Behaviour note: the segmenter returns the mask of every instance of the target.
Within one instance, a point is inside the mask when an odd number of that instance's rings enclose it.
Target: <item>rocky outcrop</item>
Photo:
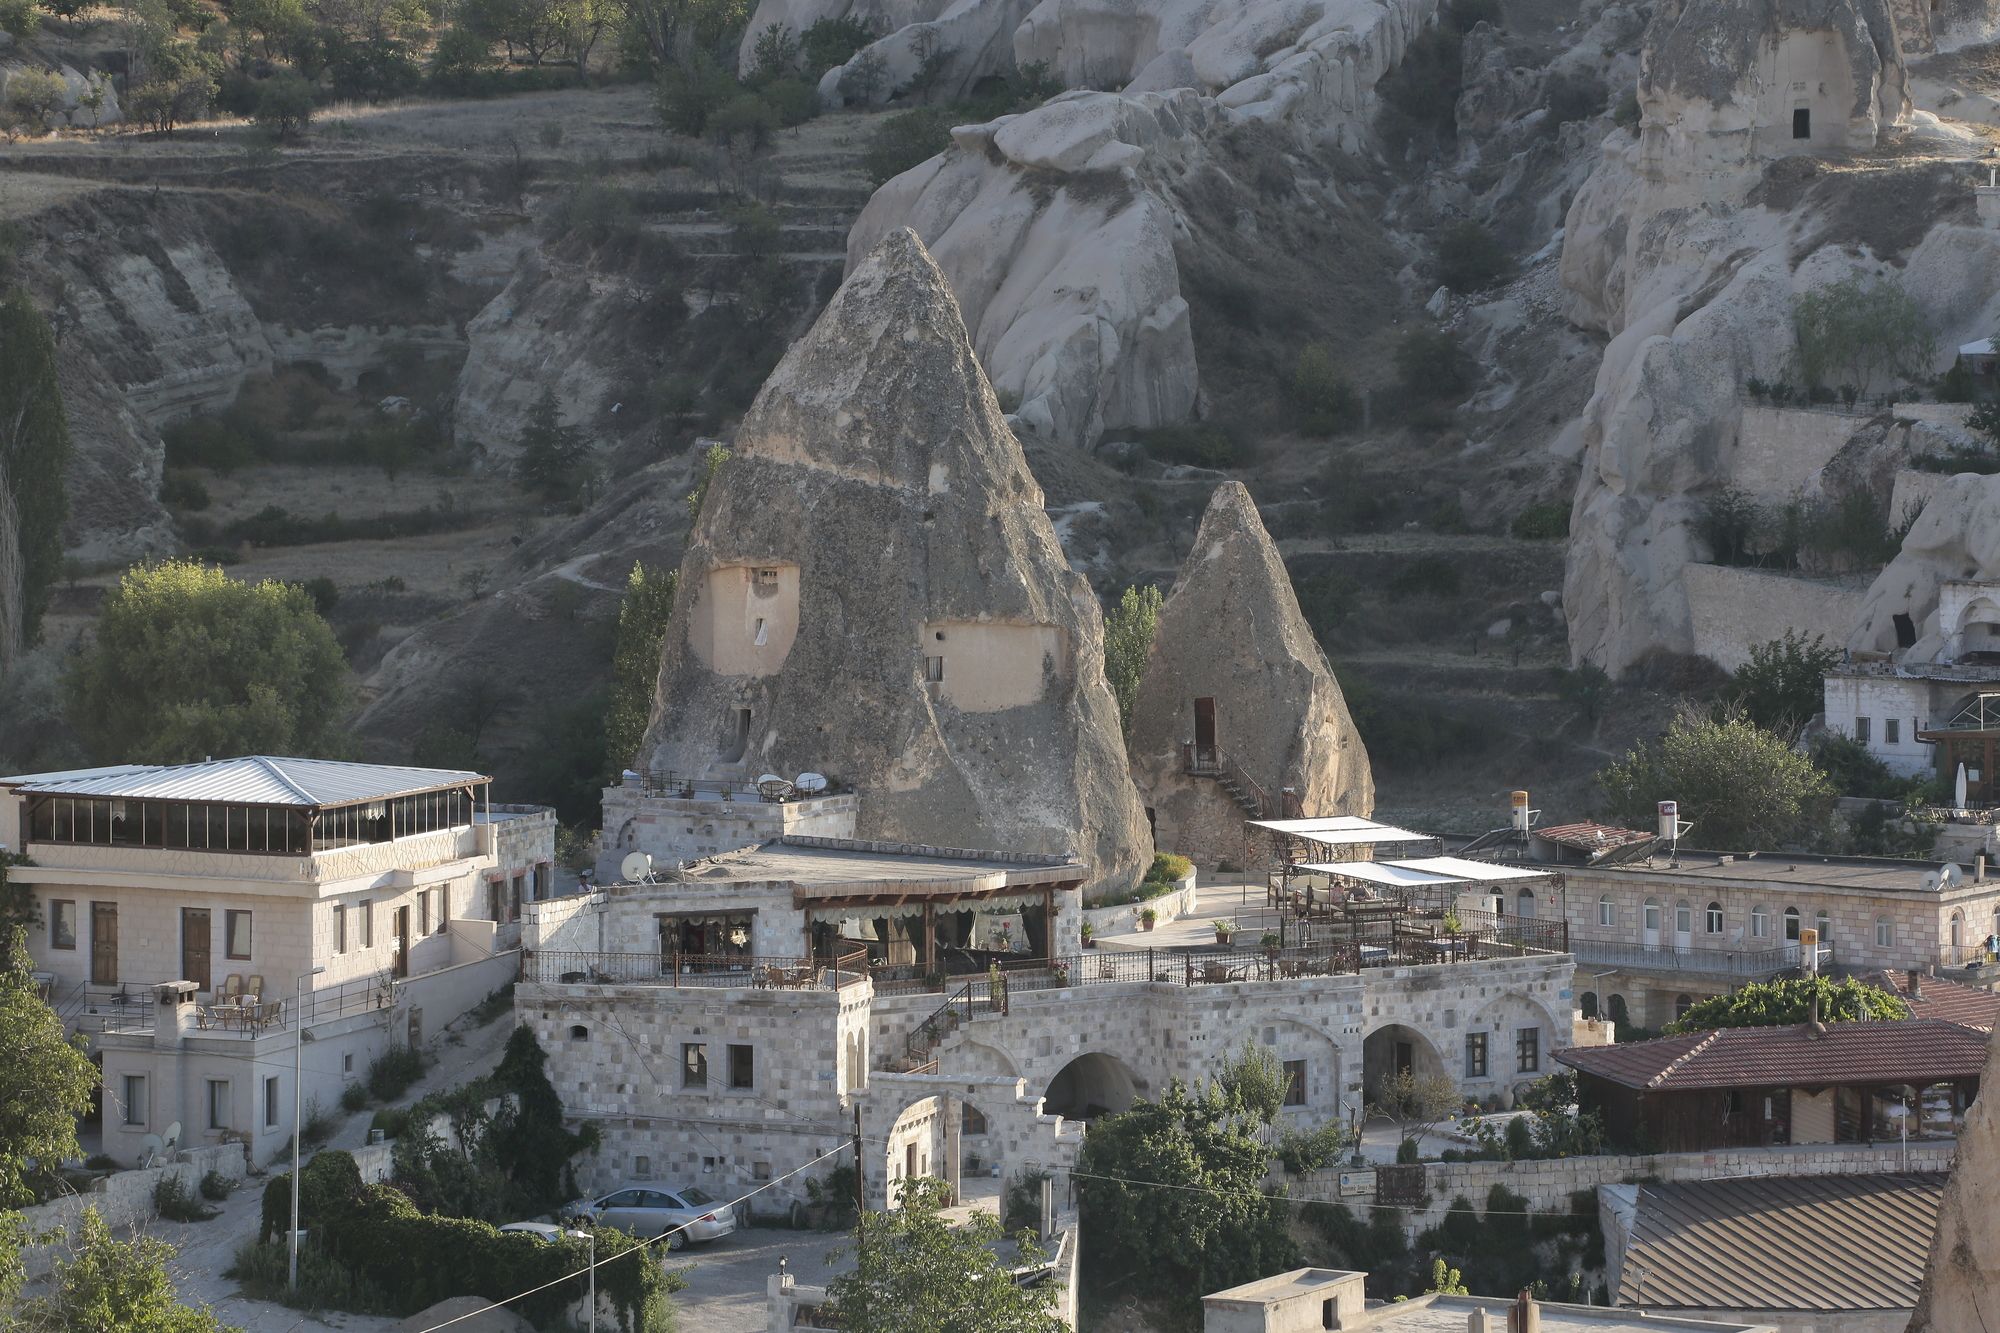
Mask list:
[[[1304,619],[1284,564],[1243,484],[1227,481],[1214,492],[1176,586],[1162,608],[1158,630],[1134,709],[1128,741],[1134,784],[1153,815],[1156,845],[1211,867],[1224,860],[1244,864],[1244,820],[1264,814],[1242,780],[1246,777],[1274,801],[1288,795],[1306,815],[1369,814],[1375,798],[1369,760],[1326,657]],[[1219,753],[1189,756],[1197,737]]]
[[[56,126],[72,128],[94,128],[116,124],[122,120],[122,112],[115,83],[109,75],[100,70],[83,71],[70,64],[37,58],[33,52],[22,54],[10,51],[0,43],[0,81],[0,104],[6,101],[12,79],[24,73],[55,73],[65,85],[64,101],[57,114]]]
[[[1075,848],[1092,866],[1091,893],[1134,883],[1148,847],[1142,812],[1128,780],[1114,701],[1102,675],[1102,621],[1093,592],[1067,566],[1018,442],[1006,427],[944,277],[912,231],[893,230],[856,266],[810,332],[789,350],[747,414],[690,537],[641,764],[671,773],[743,776],[816,770],[853,784],[860,796],[860,837],[1049,852]]]
[[[2000,475],[1961,474],[1947,479],[1930,499],[1904,539],[1900,552],[1869,587],[1858,623],[1846,645],[1855,653],[1890,655],[1899,649],[1894,621],[1898,613],[1909,616],[1918,638],[1907,654],[1913,661],[1929,661],[1942,645],[1938,614],[1940,585],[1949,580],[2000,581]]]
[[[1957,1153],[1940,1206],[1924,1283],[1906,1333],[1950,1333],[1991,1327],[2000,1280],[2000,1233],[1990,1221],[2000,1209],[2000,1097],[1980,1096],[1971,1104],[1958,1139]],[[2000,1042],[1990,1052],[1981,1088],[2000,1087]]]
[[[1013,33],[1035,0],[953,0],[934,18],[899,26],[858,52],[845,64],[826,71],[817,87],[823,106],[885,102],[900,92],[919,89],[933,100],[964,97],[982,77],[1008,74],[1014,70]],[[849,75],[866,65],[874,66],[875,77],[870,87]]]

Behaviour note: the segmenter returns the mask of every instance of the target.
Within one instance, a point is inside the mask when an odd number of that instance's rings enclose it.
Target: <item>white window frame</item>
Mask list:
[[[1613,927],[1616,923],[1616,911],[1614,901],[1609,894],[1600,896],[1598,903],[1598,925],[1605,927]]]

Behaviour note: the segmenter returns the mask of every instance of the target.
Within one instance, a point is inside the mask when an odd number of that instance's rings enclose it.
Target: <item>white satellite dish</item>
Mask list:
[[[828,785],[828,780],[823,774],[809,771],[800,773],[793,784],[798,792],[813,793],[824,791]]]
[[[182,1131],[181,1122],[175,1121],[170,1124],[163,1136],[162,1147],[163,1156],[170,1159],[178,1150]]]
[[[647,853],[635,851],[623,858],[620,868],[622,878],[627,882],[641,882],[649,878],[652,870],[652,859]]]
[[[163,1144],[160,1135],[149,1133],[142,1138],[139,1165],[141,1169],[149,1168],[160,1155]]]
[[[772,773],[766,773],[759,776],[756,780],[757,785],[783,783],[788,782],[783,776]]]

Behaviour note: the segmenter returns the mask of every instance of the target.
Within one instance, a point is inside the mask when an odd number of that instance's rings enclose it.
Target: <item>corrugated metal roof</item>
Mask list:
[[[330,806],[383,799],[491,780],[475,772],[279,757],[251,756],[190,764],[124,768],[92,773],[42,775],[41,779],[20,781],[19,789],[26,792],[131,799],[184,800],[301,807]]]
[[[1751,1178],[1639,1186],[1632,1234],[1621,1273],[1617,1304],[1645,1307],[1783,1312],[1901,1310],[1915,1305],[1937,1224],[1939,1205],[1946,1178],[1943,1172]]]
[[[1807,1025],[1718,1029],[1603,1047],[1581,1047],[1555,1051],[1556,1060],[1580,1072],[1641,1091],[1682,1091],[1710,1088],[1806,1086],[1909,1082],[1920,1084],[1979,1076],[1987,1059],[1987,1033],[1943,1020],[1914,1019],[1900,1022],[1849,1022],[1829,1025],[1821,1036],[1810,1035]]]

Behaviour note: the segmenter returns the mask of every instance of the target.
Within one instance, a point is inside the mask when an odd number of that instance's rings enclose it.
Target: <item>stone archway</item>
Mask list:
[[[1368,1033],[1363,1042],[1363,1096],[1372,1102],[1377,1096],[1376,1090],[1382,1079],[1408,1068],[1421,1077],[1447,1076],[1447,1069],[1442,1056],[1423,1033],[1402,1024],[1387,1024]]]
[[[1117,1057],[1101,1052],[1089,1052],[1074,1058],[1052,1078],[1044,1095],[1044,1111],[1072,1120],[1087,1121],[1101,1115],[1129,1110],[1137,1096],[1138,1083],[1130,1068]]]

